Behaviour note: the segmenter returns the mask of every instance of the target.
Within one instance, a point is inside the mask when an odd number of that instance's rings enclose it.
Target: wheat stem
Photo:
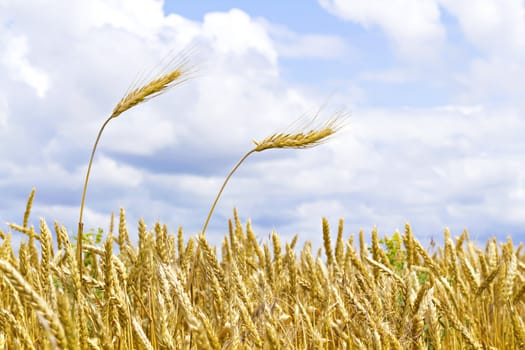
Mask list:
[[[80,210],[78,227],[77,246],[77,257],[79,273],[80,277],[82,277],[83,270],[82,253],[83,224],[83,212],[85,201],[86,192],[92,165],[97,146],[101,137],[103,131],[106,126],[113,117],[109,117],[103,124],[99,131],[91,153],[84,184],[82,195]]]
[[[202,234],[204,234],[206,230],[214,210],[218,202],[220,197],[226,186],[228,182],[234,173],[244,161],[248,156],[256,151],[257,150],[253,149],[245,154],[238,162],[230,172],[223,183],[215,199],[209,212],[206,220],[202,230]]]
[[[246,159],[254,152],[261,152],[265,150],[282,148],[289,149],[299,149],[315,147],[342,128],[347,114],[340,113],[320,127],[306,132],[304,130],[294,133],[275,133],[259,142],[255,140],[253,141],[256,147],[245,154],[238,162],[230,172],[223,183],[212,205],[207,217],[201,233],[204,234],[206,230],[214,210],[225,187],[233,174]]]

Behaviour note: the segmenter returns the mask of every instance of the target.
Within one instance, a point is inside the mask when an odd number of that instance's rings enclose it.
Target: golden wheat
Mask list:
[[[2,235],[0,263],[0,341],[5,348],[44,349],[192,349],[276,348],[307,349],[315,347],[330,349],[462,349],[521,349],[525,343],[524,257],[510,241],[500,245],[490,239],[486,249],[478,249],[464,232],[453,245],[450,231],[445,230],[444,247],[437,247],[438,254],[425,249],[407,226],[403,235],[394,234],[382,242],[375,227],[370,238],[363,234],[356,247],[351,236],[343,238],[343,221],[339,221],[335,251],[332,247],[328,220],[321,220],[320,231],[324,241],[320,256],[308,241],[296,252],[297,235],[291,242],[282,242],[277,233],[272,233],[269,241],[260,242],[249,223],[244,228],[236,211],[220,255],[202,233],[185,241],[181,228],[174,234],[158,222],[149,230],[141,219],[138,226],[138,242],[127,241],[125,213],[121,211],[119,230],[121,238],[108,233],[100,244],[94,241],[84,245],[86,258],[81,281],[77,272],[79,263],[65,228],[55,223],[53,234],[42,219],[39,232],[31,231],[28,217],[26,236],[13,263],[10,233]],[[62,243],[58,251],[53,250],[59,238]]]

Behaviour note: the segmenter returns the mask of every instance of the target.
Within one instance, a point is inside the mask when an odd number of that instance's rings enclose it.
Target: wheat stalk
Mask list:
[[[26,208],[23,219],[23,227],[26,228],[27,228],[28,224],[28,222],[33,201],[36,190],[37,189],[33,188],[28,199],[28,201],[26,207]]]
[[[244,233],[240,221],[236,213],[231,235],[235,242],[226,243],[220,257],[202,234],[194,241],[202,248],[195,263],[191,262],[195,250],[181,246],[182,258],[166,257],[155,238],[167,241],[164,227],[158,224],[149,233],[141,223],[140,249],[135,260],[123,259],[110,250],[111,234],[101,245],[87,245],[83,248],[93,256],[83,278],[85,285],[104,294],[84,299],[77,281],[75,254],[67,248],[49,261],[51,271],[43,268],[43,258],[34,266],[19,262],[19,271],[28,270],[35,280],[34,290],[56,316],[65,333],[65,344],[71,348],[107,349],[115,347],[128,348],[218,348],[272,346],[294,349],[307,348],[314,342],[327,348],[417,348],[452,349],[465,347],[502,348],[517,348],[523,344],[523,304],[515,301],[523,284],[523,267],[511,268],[513,255],[520,259],[511,245],[505,245],[496,279],[505,280],[510,274],[517,290],[510,295],[515,304],[509,305],[499,287],[475,296],[477,285],[468,283],[468,271],[460,268],[458,276],[472,295],[463,292],[459,283],[446,282],[451,276],[450,259],[444,252],[435,256],[427,253],[434,265],[424,261],[421,244],[412,237],[416,256],[413,265],[404,264],[402,271],[388,266],[380,246],[377,253],[359,255],[352,242],[347,245],[347,260],[339,264],[333,251],[333,266],[321,259],[321,249],[313,256],[310,243],[301,252],[301,259],[297,260],[290,244],[285,244],[286,252],[275,248],[281,246],[277,234],[273,233],[262,251],[249,225]],[[47,320],[38,328],[39,312],[33,300],[16,291],[10,277],[0,269],[0,293],[7,296],[0,301],[0,330],[6,329],[5,340],[9,348],[34,342],[36,349],[58,345]],[[461,267],[467,260],[477,274],[480,266],[475,263],[480,250],[467,249],[472,244],[468,242],[456,256],[456,264]],[[27,260],[27,244],[20,252],[20,260]],[[42,281],[56,280],[56,284],[47,282],[50,292],[43,288]],[[418,280],[423,272],[430,277],[426,282]],[[186,268],[179,270],[180,258],[185,260]],[[10,319],[17,320],[17,329],[10,327]],[[49,241],[47,233],[41,235],[41,242]],[[483,275],[481,279],[486,281],[491,276]],[[190,276],[195,275],[190,286]],[[99,261],[95,267],[93,259]],[[149,271],[148,277],[141,276]]]
[[[67,342],[63,328],[56,314],[49,306],[46,302],[25,280],[15,268],[5,261],[0,259],[0,269],[12,285],[14,289],[18,292],[21,298],[26,301],[44,316],[45,321],[49,323],[49,327],[53,335],[56,339],[59,347],[63,349],[67,348]]]
[[[4,236],[0,246],[0,343],[6,348],[48,349],[53,348],[86,349],[176,349],[272,348],[303,349],[317,347],[335,349],[394,349],[523,348],[525,341],[524,308],[522,296],[525,292],[525,267],[523,256],[510,242],[499,245],[492,239],[483,252],[463,233],[460,244],[451,244],[450,232],[445,231],[444,244],[435,255],[426,250],[411,233],[405,232],[403,250],[396,235],[384,242],[396,242],[402,267],[389,265],[387,254],[393,252],[379,244],[377,233],[372,232],[371,240],[363,234],[359,242],[353,243],[353,234],[343,246],[341,221],[335,250],[331,252],[332,264],[322,259],[323,245],[312,254],[312,243],[307,241],[297,256],[293,250],[297,242],[297,235],[282,249],[278,234],[273,231],[265,242],[259,243],[250,223],[243,226],[236,210],[220,254],[208,242],[203,234],[190,238],[185,246],[181,230],[179,253],[175,255],[176,238],[158,223],[149,232],[143,221],[139,222],[138,249],[127,239],[124,211],[120,221],[121,240],[110,232],[101,243],[91,242],[83,247],[90,258],[86,263],[82,287],[77,270],[76,254],[61,226],[54,224],[63,246],[54,254],[53,236],[42,219],[39,234],[41,248],[36,246],[34,229],[26,228],[30,242],[22,242],[15,264],[10,232]],[[112,246],[120,240],[125,251],[116,252]]]
[[[214,201],[206,219],[205,223],[201,232],[204,234],[206,230],[214,210],[225,187],[232,176],[240,166],[252,153],[265,151],[271,149],[301,149],[314,147],[326,141],[331,136],[340,130],[346,123],[349,114],[340,112],[320,126],[307,131],[305,129],[317,118],[317,114],[306,126],[299,129],[299,131],[290,133],[275,133],[260,141],[253,140],[256,147],[247,152],[238,162],[229,173],[223,183]]]
[[[82,275],[83,264],[82,259],[83,213],[89,177],[96,149],[102,134],[106,126],[111,120],[116,118],[126,111],[165,92],[169,89],[184,82],[190,78],[190,74],[194,67],[189,66],[190,52],[187,51],[175,56],[168,66],[167,72],[160,73],[160,74],[140,87],[133,89],[128,93],[118,102],[109,118],[103,123],[97,135],[91,154],[85,178],[81,201],[79,218],[77,242],[77,259],[79,263],[79,274]]]

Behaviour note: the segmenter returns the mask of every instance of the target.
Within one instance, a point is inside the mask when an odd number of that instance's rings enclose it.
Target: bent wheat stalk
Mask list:
[[[89,178],[94,157],[100,138],[106,126],[111,120],[116,118],[126,111],[137,105],[164,93],[169,89],[188,80],[191,76],[193,66],[189,65],[191,50],[186,50],[181,53],[177,54],[159,74],[143,85],[130,91],[117,103],[108,119],[103,123],[99,131],[92,150],[85,178],[80,208],[77,243],[77,257],[79,265],[79,272],[82,282],[82,271],[83,267],[82,258],[83,214],[85,199]]]
[[[214,210],[229,180],[242,163],[253,153],[271,149],[301,149],[314,147],[326,141],[331,136],[340,130],[346,123],[349,114],[339,112],[333,117],[321,125],[308,131],[305,129],[317,118],[317,114],[311,122],[294,133],[277,133],[273,134],[259,142],[260,141],[253,140],[256,147],[251,150],[244,155],[233,168],[227,176],[220,189],[212,205],[202,230],[203,235],[206,230]]]

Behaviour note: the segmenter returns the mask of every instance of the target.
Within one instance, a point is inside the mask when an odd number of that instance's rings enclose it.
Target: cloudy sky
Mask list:
[[[167,58],[191,46],[197,71],[192,79],[157,98],[127,112],[109,123],[98,149],[86,200],[85,227],[108,227],[111,212],[125,207],[130,231],[142,216],[150,227],[159,219],[174,231],[181,225],[188,236],[199,232],[216,193],[229,170],[252,145],[252,141],[284,129],[299,118],[307,120],[322,107],[319,117],[329,119],[337,109],[351,113],[347,128],[327,143],[309,150],[273,150],[253,155],[237,172],[226,189],[207,232],[214,243],[221,240],[235,206],[244,220],[250,217],[257,235],[264,240],[273,229],[286,238],[297,233],[319,245],[322,216],[328,217],[334,229],[340,216],[345,219],[345,234],[377,226],[380,233],[390,234],[409,222],[419,239],[439,238],[447,225],[456,236],[466,227],[475,239],[512,236],[518,242],[525,233],[525,7],[522,0],[395,0],[243,1],[162,1],[156,0],[30,1],[0,0],[0,222],[21,223],[30,188],[37,188],[31,222],[38,227],[38,217],[60,222],[75,233],[83,182],[90,151],[99,127],[134,81],[147,78]]]

